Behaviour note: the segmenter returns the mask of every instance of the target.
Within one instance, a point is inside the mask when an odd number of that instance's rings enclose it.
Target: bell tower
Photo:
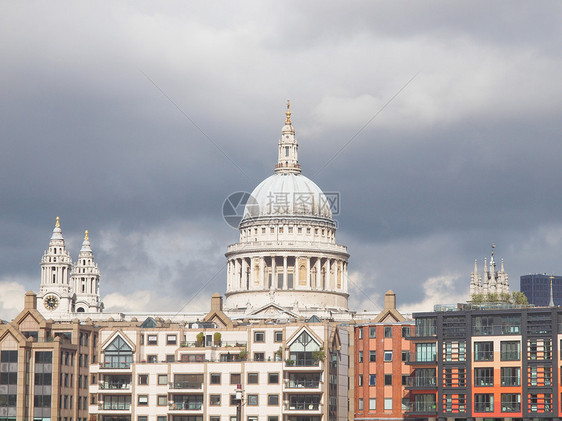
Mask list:
[[[63,314],[69,314],[72,310],[72,289],[69,281],[72,264],[71,258],[65,247],[65,243],[60,225],[60,220],[57,216],[55,226],[49,244],[48,250],[45,251],[41,261],[41,282],[39,294],[37,295],[38,309],[48,318]]]
[[[79,252],[78,258],[72,270],[70,282],[75,295],[74,306],[74,311],[80,313],[84,312],[89,313],[98,313],[103,311],[103,304],[100,297],[99,286],[100,272],[97,265],[94,261],[94,256],[90,244],[88,230],[86,230],[82,246]]]

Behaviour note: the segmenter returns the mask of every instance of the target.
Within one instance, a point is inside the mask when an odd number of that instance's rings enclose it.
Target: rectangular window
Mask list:
[[[148,421],[148,416],[138,416],[137,419],[137,421]]]
[[[389,326],[385,326],[384,329],[384,337],[387,338],[392,338],[392,327]]]
[[[250,384],[258,384],[259,377],[258,373],[254,373],[256,372],[252,373],[248,373],[248,379],[247,383]]]
[[[358,339],[362,339],[363,337],[363,328],[361,327],[359,328],[358,329]]]
[[[407,386],[408,384],[409,375],[402,375],[402,386]]]
[[[283,341],[283,332],[281,331],[274,331],[274,342],[279,343]]]
[[[279,420],[278,416],[268,416],[268,421],[277,421]]]
[[[436,343],[416,343],[415,346],[415,351],[416,353],[415,360],[419,362],[432,362],[436,361]]]
[[[474,347],[474,361],[493,361],[493,342],[475,342]]]
[[[221,395],[219,394],[211,394],[209,398],[209,405],[212,406],[220,406],[221,404]]]
[[[279,395],[277,394],[269,394],[268,397],[268,406],[278,406],[279,404]]]
[[[376,362],[376,351],[372,350],[373,351],[369,351],[369,361],[372,362]]]
[[[148,385],[148,375],[146,374],[139,374],[138,377],[138,384],[141,385]]]
[[[402,362],[408,362],[410,360],[409,355],[410,357],[410,352],[408,351],[402,351],[401,354],[401,358]]]
[[[258,395],[256,394],[248,394],[247,397],[247,405],[250,406],[258,406]]]
[[[166,355],[166,361],[167,363],[171,363],[175,362],[175,355],[173,354],[170,354]]]
[[[167,345],[176,345],[177,343],[177,336],[175,335],[167,335]]]
[[[392,410],[393,408],[392,398],[384,398],[384,410]]]
[[[507,394],[501,394],[501,412],[521,412],[521,395],[517,393],[509,393]]]
[[[268,373],[268,384],[279,384],[279,373],[275,372],[271,373]]]
[[[369,401],[369,410],[376,410],[376,398],[370,398]]]
[[[254,334],[254,342],[261,343],[265,342],[265,332],[263,331],[255,331]]]
[[[363,375],[358,375],[358,386],[363,386]]]
[[[157,345],[157,335],[149,335],[151,334],[147,335],[147,345]]]
[[[502,341],[500,344],[500,357],[501,361],[520,361],[520,356],[521,346],[519,341]]]
[[[231,394],[230,397],[230,406],[236,406],[239,401],[240,400],[236,399],[236,395],[235,394]]]
[[[209,419],[209,421],[220,421],[220,416],[210,416]],[[161,421],[166,421],[165,418]]]
[[[376,326],[370,326],[369,329],[369,338],[376,338]]]
[[[493,386],[493,368],[474,368],[474,386]]]
[[[370,374],[369,377],[369,386],[376,386],[376,374]]]
[[[474,412],[493,412],[494,403],[493,400],[494,394],[474,394]]]
[[[147,406],[148,404],[148,395],[138,395],[138,405],[141,406]]]
[[[392,351],[384,351],[384,360],[385,362],[389,362],[392,361]]]
[[[210,384],[215,385],[220,385],[221,383],[221,373],[211,373],[210,376]]]
[[[265,353],[261,352],[255,352],[254,355],[254,361],[265,361]]]
[[[231,373],[230,378],[230,384],[233,385],[241,384],[241,374],[239,373]]]
[[[384,377],[384,383],[386,386],[391,385],[392,385],[392,374],[385,374]]]
[[[358,410],[361,411],[363,410],[363,400],[364,399],[360,398],[358,400]]]
[[[358,362],[361,363],[363,362],[363,351],[358,351]]]
[[[168,400],[167,395],[158,395],[157,398],[157,405],[160,406],[167,406],[168,404]]]
[[[402,327],[402,336],[403,338],[407,338],[410,337],[410,327],[408,326],[406,327]]]
[[[501,386],[521,386],[521,376],[520,367],[501,367]]]
[[[158,384],[161,385],[167,385],[168,381],[168,375],[166,374],[162,374],[158,375]]]

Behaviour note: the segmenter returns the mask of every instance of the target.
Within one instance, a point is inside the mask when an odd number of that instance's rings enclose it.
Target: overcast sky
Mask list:
[[[302,171],[324,190],[342,194],[336,241],[349,247],[351,308],[359,311],[380,309],[386,289],[395,290],[401,311],[431,310],[434,303],[453,303],[467,298],[470,273],[477,258],[481,267],[494,242],[498,259],[503,257],[513,291],[519,288],[519,275],[539,272],[562,274],[562,26],[562,2],[389,1],[385,2],[263,2],[107,1],[1,2],[0,27],[0,318],[11,318],[22,308],[24,291],[40,289],[40,261],[59,215],[68,250],[75,260],[86,228],[102,274],[101,289],[107,311],[208,310],[212,293],[226,291],[225,254],[227,245],[236,242],[238,232],[222,221],[222,203],[231,192],[250,191],[273,172],[287,98],[291,100]]]

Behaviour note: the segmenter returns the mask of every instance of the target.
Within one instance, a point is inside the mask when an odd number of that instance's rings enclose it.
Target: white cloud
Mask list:
[[[429,278],[422,285],[423,295],[418,302],[407,304],[398,309],[404,314],[410,314],[416,312],[433,311],[433,306],[437,304],[454,304],[465,302],[468,298],[468,285],[465,291],[458,292],[460,290],[454,286],[456,282],[466,277],[459,274],[454,275],[446,275]]]
[[[27,292],[23,284],[18,281],[12,280],[9,278],[0,279],[0,318],[10,321],[18,315],[23,310],[25,293]]]

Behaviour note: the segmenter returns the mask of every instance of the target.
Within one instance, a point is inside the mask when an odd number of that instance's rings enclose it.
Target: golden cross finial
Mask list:
[[[85,230],[85,234],[84,241],[89,241],[88,232],[88,230]]]
[[[286,120],[285,124],[287,125],[291,125],[291,117],[290,104],[290,100],[287,100],[287,107],[286,116]]]
[[[56,219],[56,223],[55,227],[58,228],[60,228],[60,219],[57,215]]]

